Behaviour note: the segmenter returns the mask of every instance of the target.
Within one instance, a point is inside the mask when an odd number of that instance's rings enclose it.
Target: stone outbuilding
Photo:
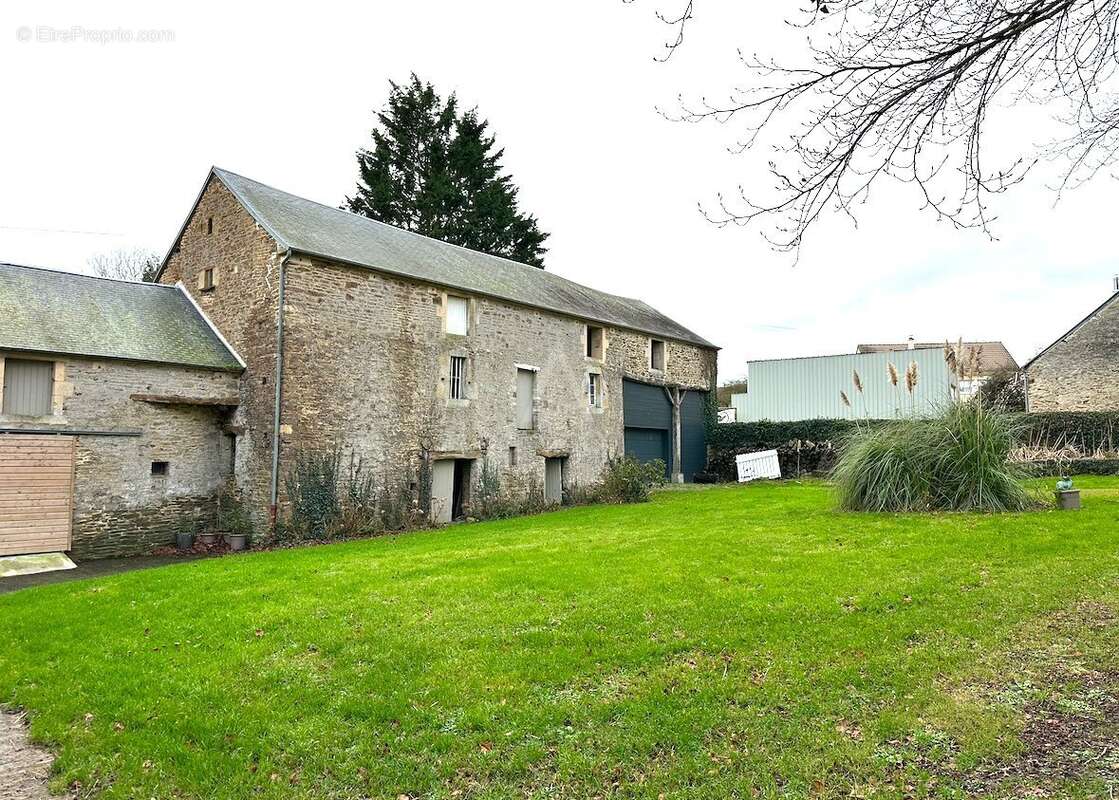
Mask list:
[[[68,549],[78,558],[139,554],[173,541],[176,531],[193,529],[211,514],[217,493],[232,475],[234,436],[227,423],[237,405],[243,364],[181,286],[125,282],[0,263],[0,554]]]
[[[285,510],[285,478],[300,453],[339,452],[368,471],[379,485],[399,485],[441,523],[466,515],[483,464],[512,492],[540,491],[557,503],[572,486],[597,481],[608,459],[626,453],[664,460],[672,480],[689,480],[705,467],[708,394],[716,385],[716,347],[639,300],[603,293],[540,269],[446,243],[326,206],[216,168],[212,170],[151,286],[10,267],[20,283],[7,290],[0,272],[0,298],[23,322],[13,327],[0,320],[0,357],[64,364],[53,384],[51,413],[28,418],[22,405],[0,419],[9,441],[32,443],[31,433],[72,438],[75,449],[73,539],[78,556],[139,552],[172,541],[176,519],[199,513],[224,486],[237,493],[260,528]],[[90,320],[72,339],[113,331],[112,340],[90,349],[46,339],[71,296],[58,285],[95,286],[79,315]],[[136,304],[159,302],[163,316],[174,297],[179,317],[163,320]],[[39,282],[56,293],[31,303]],[[4,537],[5,499],[0,485],[0,544]]]
[[[1039,353],[1025,365],[1027,410],[1034,412],[1061,411],[1119,411],[1119,280],[1117,280],[1116,291],[1105,301],[1063,335]]]

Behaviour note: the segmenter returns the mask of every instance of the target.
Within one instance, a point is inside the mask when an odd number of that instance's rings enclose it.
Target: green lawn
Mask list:
[[[31,711],[33,736],[58,753],[56,789],[75,784],[106,797],[164,798],[741,797],[957,796],[975,770],[1016,758],[1023,724],[1021,693],[1049,692],[1030,654],[1065,646],[1077,663],[1118,668],[1112,626],[1103,610],[1083,624],[1075,610],[1119,608],[1119,479],[1085,478],[1085,511],[1005,515],[888,516],[837,513],[820,482],[662,491],[647,505],[579,508],[539,516],[335,545],[217,559],[0,595],[0,702]],[[1089,776],[1068,782],[1065,795],[1090,796],[1103,784]]]

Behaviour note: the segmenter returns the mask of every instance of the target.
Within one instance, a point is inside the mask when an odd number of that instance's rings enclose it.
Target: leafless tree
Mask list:
[[[1040,157],[1059,160],[1062,177],[1053,189],[1058,192],[1081,184],[1114,163],[1119,143],[1119,96],[1114,78],[1119,64],[1119,0],[801,0],[807,4],[792,23],[808,30],[809,48],[806,63],[790,67],[768,58],[739,56],[749,81],[720,102],[682,100],[675,118],[694,122],[716,120],[741,126],[740,150],[767,150],[774,183],[769,193],[740,187],[733,196],[722,195],[705,213],[715,223],[745,225],[765,218],[764,235],[779,249],[798,249],[806,230],[826,211],[852,213],[884,176],[916,186],[925,206],[958,228],[978,228],[991,235],[989,200],[1019,182]],[[988,120],[994,111],[1022,103],[1042,105],[1058,123],[1060,135],[1023,156],[996,152],[984,146]],[[658,14],[673,33],[658,60],[667,60],[684,44],[686,31],[703,14],[702,0],[678,0],[682,12]],[[776,144],[760,134],[781,120],[793,123],[792,136]]]
[[[153,282],[161,261],[161,256],[156,252],[139,248],[119,249],[109,252],[94,255],[87,259],[87,263],[93,273],[99,277],[134,281]]]

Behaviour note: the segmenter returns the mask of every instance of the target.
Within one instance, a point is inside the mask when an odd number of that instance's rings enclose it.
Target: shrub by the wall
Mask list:
[[[597,495],[598,502],[617,503],[634,503],[647,501],[652,488],[665,483],[665,462],[659,459],[644,463],[631,456],[611,457],[604,468]]]
[[[1044,459],[1047,451],[1059,452],[1074,458],[1106,458],[1119,454],[1119,412],[1043,412],[1021,414],[1020,418],[1023,428],[1023,444],[1035,458],[1030,460]]]

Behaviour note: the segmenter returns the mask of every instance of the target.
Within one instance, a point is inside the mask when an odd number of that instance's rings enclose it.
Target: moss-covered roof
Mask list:
[[[275,239],[281,248],[327,260],[347,263],[451,288],[511,301],[516,303],[710,348],[714,345],[640,300],[609,294],[582,285],[536,267],[454,245],[293,195],[216,167],[211,171],[235,196],[260,225]]]
[[[240,371],[243,366],[180,287],[114,280],[0,262],[0,349],[145,361],[232,371]]]

